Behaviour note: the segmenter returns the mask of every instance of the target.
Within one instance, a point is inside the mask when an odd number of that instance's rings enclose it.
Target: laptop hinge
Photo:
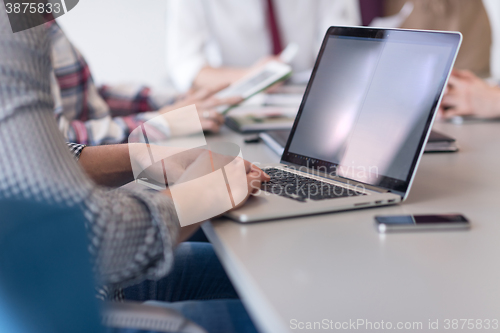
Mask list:
[[[281,162],[286,168],[293,169],[296,171],[317,176],[336,181],[356,187],[357,186],[365,188],[365,189],[380,193],[386,193],[391,192],[387,189],[367,184],[350,179],[338,176],[333,176],[321,171],[313,169],[303,166],[296,167],[296,166],[283,161]]]

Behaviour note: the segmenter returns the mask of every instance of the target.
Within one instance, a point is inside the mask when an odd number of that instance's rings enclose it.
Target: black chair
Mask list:
[[[67,208],[20,200],[0,200],[0,332],[18,333],[97,333],[106,331],[103,325],[116,328],[133,328],[144,331],[199,333],[205,331],[198,326],[181,317],[175,311],[137,303],[104,303],[95,298],[95,289],[91,271],[83,213],[77,208]]]

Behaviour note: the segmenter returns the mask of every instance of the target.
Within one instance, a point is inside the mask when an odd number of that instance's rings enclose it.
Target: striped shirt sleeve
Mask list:
[[[86,146],[81,144],[71,143],[68,142],[67,145],[69,149],[71,154],[73,155],[76,160],[79,160],[82,151]]]
[[[152,89],[142,86],[128,84],[104,86],[98,89],[93,80],[90,68],[84,57],[80,52],[71,42],[57,23],[53,21],[45,24],[51,43],[52,60],[54,69],[51,79],[52,94],[56,104],[54,109],[60,130],[68,141],[92,146],[106,144],[114,144],[126,142],[134,129],[158,114],[156,110],[175,101],[175,92],[168,89]],[[155,133],[161,141],[168,139],[170,135],[170,130],[163,128],[155,128]]]

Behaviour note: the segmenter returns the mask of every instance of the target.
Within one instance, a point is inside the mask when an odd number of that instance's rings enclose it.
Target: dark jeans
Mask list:
[[[235,332],[257,332],[244,307],[214,252],[211,243],[185,242],[177,248],[175,256],[174,267],[168,276],[158,281],[152,281],[148,280],[141,283],[125,289],[124,293],[127,300],[140,301],[161,301],[147,303],[170,308],[176,310],[192,321],[203,327],[209,332],[222,332],[226,333]],[[138,333],[138,330],[123,330],[119,333]]]

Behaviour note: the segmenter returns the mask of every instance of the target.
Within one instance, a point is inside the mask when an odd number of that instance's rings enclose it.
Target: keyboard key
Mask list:
[[[261,189],[264,191],[301,202],[305,202],[308,199],[315,201],[354,196],[366,195],[367,194],[348,189],[318,180],[294,174],[284,170],[273,168],[264,170],[271,178],[269,182],[263,183]]]

